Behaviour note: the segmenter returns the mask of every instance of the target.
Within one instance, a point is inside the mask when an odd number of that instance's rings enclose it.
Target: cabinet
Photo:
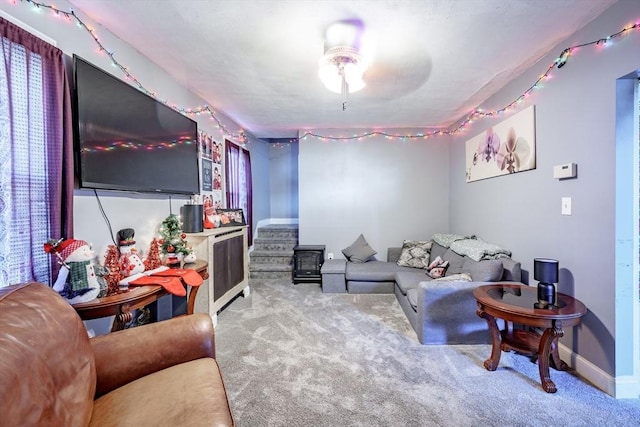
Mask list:
[[[200,301],[206,301],[206,309],[215,322],[217,321],[217,313],[228,303],[241,292],[247,297],[249,293],[248,276],[248,255],[247,226],[239,226],[237,227],[225,227],[214,229],[208,229],[198,233],[187,233],[187,242],[195,249],[197,257],[208,261],[209,271],[209,277],[201,287],[207,288],[206,297],[202,296]],[[203,289],[199,291],[204,294]]]

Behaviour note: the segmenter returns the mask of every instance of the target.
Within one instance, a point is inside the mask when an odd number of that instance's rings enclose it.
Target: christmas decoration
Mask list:
[[[181,258],[191,253],[192,249],[187,246],[186,235],[182,230],[179,218],[174,214],[170,214],[161,224],[159,231],[160,237],[160,246],[164,254],[167,255],[166,259],[168,264],[178,263]]]
[[[120,255],[116,246],[114,245],[109,245],[105,257],[104,265],[110,272],[104,277],[107,283],[108,289],[107,294],[108,296],[120,293],[120,288],[119,283],[123,277],[120,271]]]
[[[93,261],[94,253],[91,249],[89,244],[83,240],[67,239],[58,240],[51,240],[44,244],[44,251],[56,256],[62,266],[56,281],[53,285],[53,289],[56,291],[71,304],[87,302],[97,298],[101,291],[99,282],[95,273]]]
[[[160,246],[158,238],[153,238],[151,242],[147,257],[144,261],[145,270],[153,270],[161,266],[162,266],[162,261],[160,257],[160,251],[159,253]]]
[[[118,235],[118,247],[120,254],[120,270],[123,276],[126,277],[132,276],[136,274],[141,273],[146,269],[135,247],[135,241],[134,239],[135,231],[130,228],[118,230],[117,237]]]

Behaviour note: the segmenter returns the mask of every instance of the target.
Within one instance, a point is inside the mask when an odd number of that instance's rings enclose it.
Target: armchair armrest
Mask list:
[[[214,330],[211,318],[205,314],[193,314],[96,337],[90,340],[94,351],[97,379],[96,398],[130,382],[150,374],[178,364],[206,357],[215,358],[215,341]]]

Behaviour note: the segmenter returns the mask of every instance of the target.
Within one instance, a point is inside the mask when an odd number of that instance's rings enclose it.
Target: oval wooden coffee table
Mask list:
[[[501,283],[477,287],[473,292],[478,304],[477,315],[487,320],[492,338],[492,350],[490,358],[484,362],[485,368],[490,371],[496,370],[500,361],[501,351],[513,351],[537,357],[542,388],[550,394],[558,390],[550,377],[549,368],[551,362],[556,370],[567,370],[567,364],[559,359],[557,340],[564,335],[563,326],[573,326],[579,324],[587,310],[584,304],[575,298],[558,292],[556,306],[550,309],[538,309],[533,306],[538,300],[536,287],[515,283]],[[503,330],[499,330],[496,319],[504,319],[505,326]],[[514,323],[530,327],[525,329],[514,329]],[[533,328],[543,329],[542,335]]]

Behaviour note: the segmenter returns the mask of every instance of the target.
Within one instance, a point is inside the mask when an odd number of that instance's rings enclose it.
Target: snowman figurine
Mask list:
[[[90,301],[96,298],[101,290],[100,284],[94,270],[93,260],[94,258],[94,253],[88,243],[82,240],[68,239],[67,240],[61,239],[54,243],[50,242],[44,245],[45,251],[56,255],[60,261],[61,267],[53,288],[71,304],[75,304]]]
[[[135,247],[134,230],[130,228],[120,230],[117,234],[118,240],[118,245],[120,253],[120,268],[121,272],[124,277],[129,277],[145,271],[144,264]]]

